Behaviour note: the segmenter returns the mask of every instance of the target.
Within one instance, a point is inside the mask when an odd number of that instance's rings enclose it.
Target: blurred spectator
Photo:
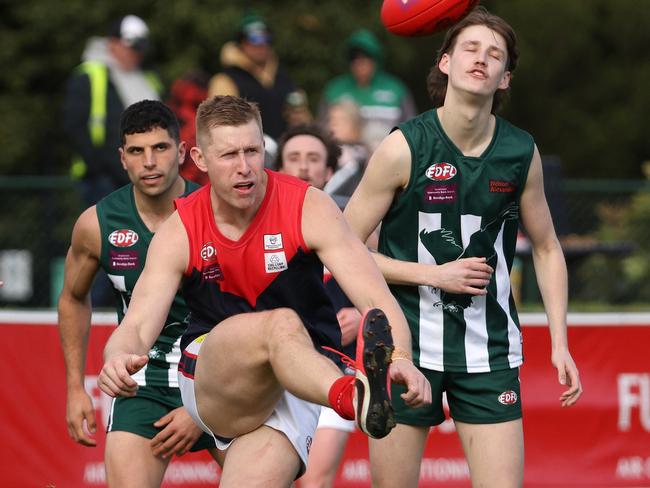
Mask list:
[[[329,106],[327,117],[327,126],[334,136],[340,143],[342,152],[335,172],[323,189],[334,197],[342,208],[355,190],[362,176],[370,153],[367,147],[361,140],[363,125],[359,107],[352,100],[344,99]]]
[[[416,115],[416,108],[409,90],[400,80],[384,71],[382,48],[377,38],[368,30],[362,29],[353,33],[346,42],[346,55],[349,62],[349,72],[333,79],[325,87],[319,111],[319,120],[324,120],[331,104],[346,99],[354,101],[360,108],[364,123],[362,139],[372,152],[378,144],[390,131],[394,126]]]
[[[208,96],[223,95],[231,95],[243,97],[258,104],[261,112],[264,130],[272,139],[277,139],[287,126],[285,115],[289,94],[296,91],[294,83],[280,65],[272,46],[272,35],[265,21],[258,14],[248,13],[242,17],[235,40],[224,44],[220,52],[221,72],[211,78],[208,88]]]
[[[301,89],[298,89],[288,94],[286,102],[284,116],[288,126],[293,126],[312,123],[313,118],[309,105],[307,95],[305,91]]]
[[[179,122],[180,128],[180,140],[186,142],[188,149],[196,145],[196,127],[195,122],[196,112],[199,104],[207,98],[208,75],[201,71],[192,71],[173,82],[170,92],[170,97],[167,101],[167,105],[173,110]],[[203,185],[209,182],[207,174],[199,170],[192,160],[189,149],[185,154],[185,161],[181,162],[180,173],[182,177]]]
[[[134,15],[126,15],[113,24],[107,37],[92,37],[88,42],[82,56],[82,63],[76,68],[67,82],[63,112],[63,124],[76,153],[71,169],[71,176],[79,181],[79,191],[84,202],[88,207],[129,181],[121,165],[117,149],[120,145],[119,128],[120,115],[125,107],[144,99],[159,100],[163,85],[154,73],[142,70],[141,65],[148,47],[149,29],[142,19]]]

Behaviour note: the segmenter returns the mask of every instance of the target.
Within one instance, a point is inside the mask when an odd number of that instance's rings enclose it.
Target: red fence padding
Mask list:
[[[550,342],[547,327],[524,327],[524,349],[526,361],[521,371],[525,437],[525,487],[530,488],[553,487],[650,487],[650,323],[649,319],[646,325],[583,325],[569,328],[569,339],[572,353],[579,367],[585,392],[577,405],[569,409],[561,409],[558,399],[563,389],[550,362]],[[98,421],[97,448],[87,448],[74,443],[68,436],[65,423],[65,371],[56,326],[50,324],[16,322],[0,324],[0,341],[4,346],[6,370],[0,396],[2,431],[0,438],[0,485],[11,487],[105,487],[103,463],[104,432],[110,401],[96,386],[95,379],[102,366],[102,348],[114,327],[97,325],[91,329],[87,363],[87,388],[95,402]],[[448,421],[431,431],[427,444],[421,471],[420,487],[469,487],[469,475],[452,422]],[[218,483],[220,470],[207,454],[187,454],[171,462],[163,487],[215,487]],[[337,477],[336,487],[371,487],[366,438],[355,432],[349,440]]]

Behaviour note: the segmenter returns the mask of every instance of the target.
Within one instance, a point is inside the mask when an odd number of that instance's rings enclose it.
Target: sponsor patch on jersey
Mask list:
[[[308,454],[309,454],[313,441],[312,437],[311,436],[307,436],[306,439],[306,449]]]
[[[455,166],[449,163],[443,162],[439,163],[435,163],[428,167],[425,173],[426,177],[434,181],[444,181],[449,180],[456,176],[457,170]]]
[[[139,252],[136,250],[120,250],[122,251],[109,250],[109,266],[111,270],[120,270],[135,269],[139,267]]]
[[[282,237],[281,233],[277,234],[264,234],[264,250],[275,250],[282,249],[283,247]]]
[[[424,192],[424,203],[445,204],[450,204],[456,202],[457,198],[457,184],[432,184],[425,187]]]
[[[202,270],[202,281],[205,282],[224,281],[224,276],[220,264],[217,262],[206,265]]]
[[[127,229],[114,230],[108,237],[108,240],[110,244],[116,247],[130,247],[136,244],[139,239],[139,235],[135,231]]]
[[[272,252],[264,254],[265,262],[265,269],[266,273],[271,273],[280,272],[288,269],[288,265],[284,251],[278,252]]]
[[[505,181],[494,180],[490,179],[489,182],[489,191],[492,193],[513,193],[517,191],[517,185],[511,182]]]
[[[513,390],[509,390],[502,393],[498,396],[498,400],[500,404],[507,405],[513,405],[517,403],[518,399],[517,393]]]
[[[213,244],[210,242],[203,245],[200,251],[200,255],[203,260],[208,262],[216,260],[217,251]]]

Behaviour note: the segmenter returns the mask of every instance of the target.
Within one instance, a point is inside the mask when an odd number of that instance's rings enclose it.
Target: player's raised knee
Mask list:
[[[302,321],[298,314],[294,310],[287,308],[279,308],[268,312],[267,323],[272,334],[285,334],[298,332],[304,335],[304,326]]]

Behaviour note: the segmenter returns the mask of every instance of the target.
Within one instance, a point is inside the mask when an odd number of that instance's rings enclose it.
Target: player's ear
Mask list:
[[[119,151],[121,164],[122,166],[125,171],[127,170],[127,166],[125,160],[125,152],[123,148],[124,147],[119,147]]]
[[[195,146],[190,149],[190,155],[196,166],[203,172],[207,173],[207,167],[204,156],[201,150],[198,146]]]
[[[439,62],[438,63],[438,69],[444,74],[448,76],[449,74],[449,61],[450,57],[448,53],[444,53],[441,57]]]
[[[179,165],[181,165],[184,163],[187,149],[187,144],[185,141],[181,141],[178,146],[178,155]]]
[[[498,89],[503,90],[507,89],[509,86],[510,81],[511,77],[511,72],[509,71],[505,71],[503,75],[499,84]]]

